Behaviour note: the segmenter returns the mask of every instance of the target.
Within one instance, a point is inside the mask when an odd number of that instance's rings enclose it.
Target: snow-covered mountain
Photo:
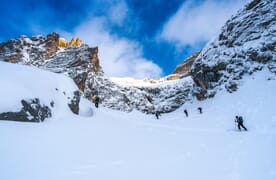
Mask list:
[[[148,79],[139,82],[139,85],[134,85],[138,80],[130,80],[115,78],[109,78],[105,77],[98,57],[98,47],[91,48],[87,45],[83,44],[81,40],[74,38],[68,43],[56,33],[49,34],[47,37],[37,36],[29,38],[24,36],[0,44],[0,60],[15,63],[31,65],[57,73],[62,73],[72,78],[85,97],[90,100],[97,94],[100,98],[100,105],[118,110],[131,111],[135,109],[147,113],[152,113],[158,110],[162,112],[170,112],[175,110],[185,103],[193,100],[195,96],[201,100],[212,97],[220,90],[227,89],[229,93],[236,91],[241,84],[240,81],[245,74],[253,74],[254,72],[268,68],[271,73],[270,79],[275,79],[276,65],[275,61],[276,57],[275,47],[276,45],[276,13],[274,10],[276,7],[276,2],[271,0],[254,0],[247,5],[230,18],[222,28],[220,33],[207,44],[200,53],[197,53],[189,58],[184,64],[178,66],[174,74],[164,78],[152,80]]]
[[[8,120],[30,122],[40,122],[48,118],[56,119],[62,117],[66,114],[74,113],[83,116],[91,116],[93,112],[91,105],[85,106],[89,101],[81,97],[78,89],[73,80],[66,76],[58,74],[32,67],[2,62],[0,62],[0,69],[2,76],[0,76],[1,87],[0,94],[1,103],[0,110],[0,120]]]
[[[276,1],[272,0],[254,0],[248,4],[229,19],[222,28],[220,33],[207,44],[195,60],[191,69],[191,74],[195,82],[199,88],[195,93],[199,99],[203,99],[214,96],[218,90],[226,88],[230,92],[236,91],[240,84],[240,80],[243,78],[244,74],[250,74],[263,69],[268,68],[271,73],[270,79],[274,79],[276,72]]]
[[[177,180],[189,179],[204,180],[276,180],[276,174],[276,126],[275,95],[276,83],[274,67],[275,61],[275,1],[263,0],[254,0],[226,23],[238,22],[243,25],[233,27],[231,31],[227,31],[228,24],[224,26],[220,34],[228,33],[230,40],[238,31],[243,38],[235,38],[244,44],[238,45],[233,40],[233,47],[228,47],[225,39],[220,39],[220,35],[211,40],[194,61],[188,76],[186,71],[191,65],[184,66],[184,74],[170,76],[156,80],[135,80],[127,78],[105,78],[97,60],[97,49],[81,44],[79,40],[72,40],[76,43],[59,42],[56,34],[30,38],[24,37],[0,44],[0,60],[19,64],[0,62],[0,100],[0,120],[4,120],[7,112],[17,113],[17,115],[27,117],[23,121],[35,121],[49,118],[43,123],[26,123],[6,121],[0,121],[0,180],[85,180],[89,179],[104,180],[166,180],[170,179]],[[98,92],[102,100],[101,104],[107,107],[94,108],[93,104],[83,97],[89,97]],[[236,115],[242,115],[248,131],[238,131],[234,120]],[[177,110],[164,114],[157,120],[154,115],[139,112],[150,112],[157,108],[169,107],[163,111]],[[253,29],[261,35],[258,39],[244,41]],[[259,23],[265,23],[265,28],[260,30]],[[183,109],[188,109],[188,117],[184,116]],[[193,96],[193,92],[198,98],[206,100],[200,102]],[[109,108],[125,110],[131,112],[116,111]],[[202,107],[203,113],[198,112],[197,107]],[[232,82],[236,84],[234,89],[230,86]],[[236,30],[244,26],[243,31]],[[250,54],[254,49],[257,54]],[[84,94],[78,94],[80,89]],[[214,95],[214,98],[205,98]],[[256,25],[255,29],[250,27]]]
[[[92,100],[93,96],[95,95],[99,96],[101,105],[114,109],[126,111],[131,111],[134,109],[151,114],[157,110],[164,112],[170,112],[176,109],[184,103],[191,100],[190,92],[193,86],[193,82],[190,77],[184,78],[180,80],[172,81],[172,79],[179,79],[179,76],[170,76],[157,80],[144,80],[140,86],[134,86],[127,84],[118,83],[118,79],[114,82],[109,78],[105,77],[99,63],[98,54],[98,47],[90,48],[88,45],[82,44],[79,39],[76,44],[72,43],[66,43],[65,39],[59,38],[59,34],[53,33],[45,37],[41,36],[36,36],[29,38],[24,36],[0,44],[0,60],[8,62],[16,63],[35,66],[56,73],[62,73],[72,78],[87,99]]]

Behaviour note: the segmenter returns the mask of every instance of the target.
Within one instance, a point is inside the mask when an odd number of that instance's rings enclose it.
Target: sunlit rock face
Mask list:
[[[200,53],[200,51],[195,53],[194,54],[183,61],[183,63],[179,64],[173,72],[173,74],[178,74],[183,76],[187,76],[190,75],[190,71],[195,59],[197,58]]]
[[[78,38],[72,38],[70,42],[68,42],[63,38],[59,38],[59,48],[66,48],[76,46],[81,46],[82,44],[82,40]]]
[[[67,47],[67,43],[69,43],[63,38],[59,38],[59,47],[62,48],[66,48]]]
[[[78,38],[71,38],[73,39],[69,42],[69,46],[81,46],[82,44],[82,40]]]

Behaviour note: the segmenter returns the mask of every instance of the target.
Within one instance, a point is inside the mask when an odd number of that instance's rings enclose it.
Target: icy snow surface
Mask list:
[[[4,121],[0,121],[0,180],[102,180],[166,180],[170,179],[175,180],[191,179],[204,180],[276,180],[276,157],[275,153],[276,147],[276,115],[275,106],[276,98],[275,93],[276,85],[275,80],[267,80],[270,74],[266,69],[243,79],[243,84],[237,92],[231,94],[220,91],[215,98],[204,101],[186,105],[171,113],[161,115],[158,121],[153,115],[148,115],[135,111],[129,113],[106,109],[102,107],[95,109],[91,103],[83,100],[80,112],[93,107],[94,113],[87,111],[83,113],[88,117],[82,117],[74,115],[67,109],[59,109],[60,116],[56,116],[41,123],[24,123]],[[42,99],[46,96],[53,98],[62,98],[62,96],[51,96],[51,87],[66,88],[67,93],[75,90],[75,86],[70,86],[70,81],[61,75],[57,75],[28,67],[13,66],[8,69],[13,72],[13,76],[2,75],[1,80],[9,81],[10,86],[1,87],[1,93],[8,91],[12,93],[6,96],[1,96],[0,109],[5,109],[6,105],[10,106],[21,93],[29,97],[30,93],[18,91],[13,88],[20,88],[24,82],[26,89],[37,88],[42,92],[33,91],[32,94]],[[250,130],[247,132],[237,132],[234,122],[234,115],[243,115],[245,122],[245,126]],[[43,80],[30,83],[30,79],[34,81],[37,73],[44,73]],[[31,79],[24,78],[23,73],[27,69],[35,76]],[[189,117],[184,117],[183,108],[188,108]],[[203,107],[203,115],[197,112],[197,106]],[[5,64],[1,62],[1,73],[5,71]],[[57,84],[52,84],[55,77]]]

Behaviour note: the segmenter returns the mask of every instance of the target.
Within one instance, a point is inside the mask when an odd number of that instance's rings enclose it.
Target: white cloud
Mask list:
[[[128,10],[126,3],[123,1],[119,2],[121,3],[117,3],[111,7],[109,12],[108,16],[111,22],[117,25],[122,25],[123,22],[127,16]]]
[[[189,45],[194,46],[198,43],[210,40],[220,29],[227,20],[233,14],[245,4],[249,0],[235,0],[229,1],[211,0],[207,0],[199,4],[192,4],[191,1],[186,1],[171,19],[165,24],[159,38],[175,43],[178,47],[179,46]]]
[[[139,43],[128,39],[119,37],[110,33],[110,29],[111,25],[122,25],[127,22],[129,12],[127,5],[124,0],[120,0],[118,1],[110,2],[110,5],[107,9],[106,16],[96,17],[91,17],[83,22],[71,33],[60,31],[61,35],[68,40],[73,37],[78,37],[82,39],[84,43],[85,43],[92,47],[99,46],[99,57],[100,63],[106,76],[111,77],[130,77],[142,79],[148,77],[160,77],[163,73],[161,68],[156,64],[149,60],[144,58],[142,49]]]
[[[74,36],[80,37],[83,41],[91,46],[99,46],[99,57],[101,66],[102,66],[106,76],[121,77],[133,77],[141,79],[147,77],[159,77],[162,75],[162,71],[160,67],[149,60],[143,58],[143,53],[140,45],[136,42],[126,39],[117,37],[109,33],[108,28],[108,21],[107,17],[99,17],[95,18],[92,18],[85,22],[75,29]]]

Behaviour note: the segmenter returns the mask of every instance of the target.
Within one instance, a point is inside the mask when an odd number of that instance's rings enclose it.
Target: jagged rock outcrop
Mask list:
[[[181,74],[183,76],[188,76],[190,75],[190,71],[194,61],[198,56],[200,53],[200,51],[193,54],[193,55],[184,60],[182,64],[178,65],[176,68],[173,72],[173,74]]]
[[[218,36],[213,40],[208,43],[195,60],[191,70],[191,74],[198,87],[194,92],[199,99],[203,99],[214,96],[217,90],[224,88],[230,92],[236,91],[238,88],[239,82],[245,74],[250,74],[267,67],[272,73],[276,72],[276,10],[276,1],[270,0],[254,0],[247,5],[235,15],[230,18],[222,28]]]
[[[59,38],[59,48],[66,48],[68,43],[64,38]]]
[[[72,38],[70,42],[69,41],[69,46],[81,46],[82,44],[82,40],[78,38]]]
[[[88,74],[90,73],[94,75],[99,75],[103,73],[100,66],[99,67],[99,62],[97,54],[98,52],[98,48],[90,48],[86,45],[82,45],[84,46],[77,47],[73,47],[67,48],[62,51],[60,51],[53,57],[41,63],[38,67],[57,73],[63,73],[67,75],[72,78],[82,92],[84,90],[87,83],[86,82],[88,78]]]
[[[19,121],[24,122],[42,122],[47,118],[52,117],[51,110],[48,106],[44,105],[41,105],[40,100],[37,98],[34,99],[24,100],[21,101],[22,107],[20,111],[18,112],[8,112],[0,113],[0,119],[3,120]]]
[[[35,61],[38,62],[49,59],[49,58],[53,56],[57,53],[58,47],[59,36],[56,32],[51,34],[47,35],[47,37],[40,36],[36,36],[29,38],[25,36],[21,36],[20,38],[10,40],[6,42],[0,44],[0,59],[3,61],[14,63],[20,63],[27,64],[31,63]]]
[[[41,56],[43,60],[48,59],[55,55],[57,52],[58,48],[59,34],[55,33],[53,33],[48,35],[47,36],[45,42],[44,42],[45,44],[44,49],[45,47],[45,51],[42,51]],[[35,54],[39,55],[39,51],[37,52],[27,52],[28,49],[26,49],[26,51],[24,55],[26,55],[31,54],[29,55]],[[22,38],[23,42],[23,43],[25,42],[30,46],[32,45],[32,41],[29,41],[25,38]],[[29,57],[25,57],[27,61],[28,58]],[[25,40],[27,40],[27,41],[23,41]]]
[[[103,72],[99,64],[98,53],[98,47],[91,48],[87,45],[83,44],[77,44],[81,42],[78,38],[73,38],[71,42],[79,45],[75,47],[75,45],[60,49],[59,47],[60,41],[58,33],[53,33],[46,36],[34,36],[30,38],[23,36],[17,39],[13,39],[9,41],[0,44],[0,60],[13,63],[17,63],[29,65],[33,65],[43,69],[49,70],[53,72],[66,74],[72,78],[81,90],[84,90],[87,77],[88,73],[91,72],[94,74],[102,74]]]
[[[59,47],[62,48],[66,48],[74,46],[81,46],[82,44],[82,40],[78,38],[72,38],[70,42],[68,42],[63,38],[59,38]]]
[[[79,104],[81,96],[81,93],[78,91],[76,91],[72,94],[74,94],[73,98],[71,99],[68,105],[72,112],[76,114],[79,114]]]
[[[126,111],[131,111],[135,109],[145,113],[154,113],[157,109],[161,112],[169,112],[173,111],[192,98],[190,95],[194,84],[191,78],[184,78],[178,81],[174,82],[170,81],[149,86],[139,86],[119,85],[102,76],[94,76],[91,80],[92,89],[85,89],[86,97],[91,99],[90,95],[94,94],[98,95],[100,99],[100,103],[107,107],[114,109]]]

